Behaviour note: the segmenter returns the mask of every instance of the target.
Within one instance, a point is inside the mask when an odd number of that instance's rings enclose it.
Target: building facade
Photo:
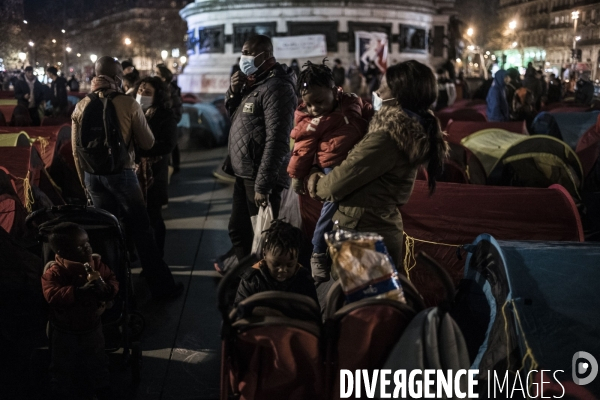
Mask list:
[[[361,31],[386,33],[389,42],[388,59],[391,63],[415,59],[431,65],[441,64],[447,56],[448,21],[454,10],[454,0],[404,0],[328,1],[295,0],[280,2],[271,0],[246,2],[214,0],[195,0],[180,11],[181,17],[187,21],[188,65],[178,81],[183,91],[201,93],[223,93],[228,89],[231,67],[236,63],[245,40],[256,33],[274,37],[322,34],[326,38],[327,56],[330,60],[339,58],[346,67],[355,63],[355,32]],[[319,63],[323,57],[310,59],[299,53],[296,57],[301,64],[308,60]],[[292,59],[277,59],[288,64]]]
[[[517,26],[511,39],[517,43],[515,61],[521,61],[524,66],[530,61],[539,66],[559,71],[563,68],[570,68],[573,63],[572,50],[575,38],[575,48],[580,53],[580,61],[577,66],[577,70],[590,70],[594,79],[600,78],[600,0],[500,0],[500,18],[506,21],[506,25],[513,20],[517,21]],[[577,22],[573,17],[576,11]]]

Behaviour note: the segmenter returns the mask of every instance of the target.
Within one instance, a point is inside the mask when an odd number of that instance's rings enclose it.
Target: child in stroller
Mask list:
[[[105,352],[104,338],[100,316],[104,310],[106,302],[113,300],[118,293],[119,283],[109,267],[104,264],[98,254],[93,254],[86,231],[75,223],[63,222],[53,228],[49,237],[49,244],[56,255],[55,260],[42,276],[42,285],[44,296],[50,305],[50,317],[52,330],[51,341],[51,365],[50,369],[53,394],[59,396],[63,393],[73,394],[83,392],[87,389],[93,391],[102,398],[110,398],[108,358]],[[88,282],[86,269],[90,268],[99,273],[100,278]]]
[[[318,302],[316,290],[313,280],[310,275],[310,271],[298,263],[300,246],[303,241],[301,230],[282,220],[273,220],[270,227],[264,234],[263,259],[257,263],[248,271],[242,275],[234,305],[237,306],[241,301],[254,294],[267,291],[281,291],[295,293],[308,296]]]

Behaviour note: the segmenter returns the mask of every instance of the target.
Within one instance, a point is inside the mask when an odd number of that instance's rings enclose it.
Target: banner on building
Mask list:
[[[355,34],[356,45],[355,50],[356,58],[356,62],[360,67],[364,75],[369,68],[370,62],[374,62],[375,66],[383,73],[387,70],[388,48],[388,37],[386,33],[378,32],[374,32],[356,31]]]
[[[323,57],[327,55],[327,47],[325,35],[320,34],[316,35],[308,35],[281,37],[276,37],[272,38],[274,50],[274,54],[276,58],[285,59],[318,57]]]

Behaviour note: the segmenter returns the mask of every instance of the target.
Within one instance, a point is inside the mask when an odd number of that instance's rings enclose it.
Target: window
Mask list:
[[[560,17],[556,16],[555,19],[554,24],[558,25],[560,20]]]

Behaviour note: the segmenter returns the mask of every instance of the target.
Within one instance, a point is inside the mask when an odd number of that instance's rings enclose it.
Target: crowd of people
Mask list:
[[[262,208],[271,207],[273,220],[265,233],[259,262],[242,275],[233,307],[254,293],[271,290],[300,293],[318,301],[316,287],[331,279],[331,259],[324,236],[334,228],[375,233],[382,237],[392,262],[398,267],[402,262],[403,225],[400,207],[409,201],[419,169],[425,170],[430,193],[434,192],[450,149],[434,112],[452,105],[457,97],[455,72],[441,67],[435,74],[429,66],[413,60],[391,65],[383,72],[370,60],[365,73],[355,66],[346,71],[341,61],[299,64],[296,59],[288,66],[276,60],[270,38],[258,35],[247,40],[232,73],[224,104],[231,121],[227,157],[222,169],[235,178],[228,231],[237,261],[252,254],[254,239],[253,219]],[[177,125],[183,114],[181,91],[166,65],[158,64],[151,76],[143,77],[131,63],[105,56],[97,60],[90,94],[78,102],[71,114],[73,155],[80,185],[93,205],[118,217],[124,223],[131,248],[135,248],[153,299],[170,302],[183,294],[184,285],[176,282],[164,258],[166,230],[161,211],[168,201],[169,169],[178,172]],[[54,328],[52,362],[53,393],[59,398],[71,391],[78,368],[94,369],[94,379],[84,384],[102,398],[111,398],[99,312],[117,294],[119,283],[98,255],[93,254],[86,231],[74,223],[55,226],[49,241],[57,259],[42,277],[44,295],[51,307],[50,320]],[[564,84],[553,74],[547,83],[540,71],[529,65],[523,81],[517,69],[498,70],[486,88],[487,116],[490,121],[526,120],[530,124],[542,105],[563,100],[565,93]],[[15,97],[24,111],[22,126],[40,124],[40,103],[50,101],[53,115],[69,114],[68,92],[79,90],[74,76],[68,81],[52,66],[46,70],[53,83],[48,87],[39,82],[30,66],[14,84]],[[299,228],[279,218],[285,189],[324,203],[313,236],[307,239]],[[107,164],[95,147],[98,131],[117,133],[109,140],[111,163]],[[577,83],[576,100],[587,104],[592,102],[593,87],[584,73]],[[300,265],[306,242],[313,244],[308,255],[309,265]],[[84,279],[96,270],[96,280]],[[370,101],[365,100],[365,92],[371,94]]]

